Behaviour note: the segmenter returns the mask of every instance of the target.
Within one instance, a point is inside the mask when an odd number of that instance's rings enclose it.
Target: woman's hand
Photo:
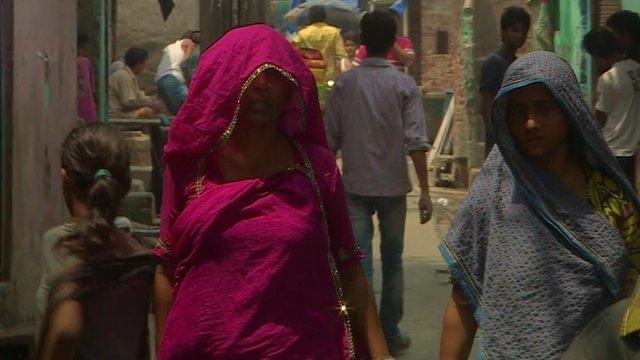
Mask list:
[[[83,333],[84,323],[84,319],[82,306],[80,302],[69,298],[78,285],[71,283],[65,283],[53,292],[50,299],[64,299],[45,315],[46,327],[43,334],[41,348],[38,357],[41,360],[74,360],[77,345]]]
[[[392,359],[387,347],[382,328],[378,315],[372,291],[360,265],[357,263],[346,267],[341,272],[346,298],[352,322],[354,335],[359,342],[363,344],[368,352],[371,359]]]
[[[440,360],[455,360],[468,359],[470,353],[477,328],[477,325],[473,316],[473,311],[462,290],[459,286],[454,285],[451,296],[446,306],[443,322],[443,329],[441,339]]]
[[[174,282],[173,275],[175,270],[172,266],[166,263],[163,263],[157,266],[154,284],[153,302],[153,306],[156,328],[156,348],[159,349],[161,343],[165,322],[173,301],[173,288]]]

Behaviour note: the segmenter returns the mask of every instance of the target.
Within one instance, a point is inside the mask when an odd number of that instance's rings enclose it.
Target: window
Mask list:
[[[448,31],[437,31],[436,40],[436,54],[449,54],[449,35]]]

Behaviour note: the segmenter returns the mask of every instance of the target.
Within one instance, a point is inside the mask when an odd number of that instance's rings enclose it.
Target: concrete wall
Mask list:
[[[117,57],[122,57],[128,48],[135,46],[142,47],[148,50],[150,54],[149,67],[142,77],[141,86],[151,84],[161,57],[163,48],[170,43],[176,41],[184,31],[199,29],[199,0],[185,0],[175,1],[176,5],[167,21],[163,21],[158,0],[117,0],[117,19],[115,27],[116,33],[115,48]]]
[[[14,0],[13,34],[14,57],[12,93],[13,99],[11,116],[12,128],[12,222],[9,282],[0,285],[0,330],[33,322],[35,310],[34,294],[41,275],[41,261],[40,240],[43,233],[49,228],[61,222],[66,214],[61,194],[59,148],[68,131],[76,124],[76,66],[75,55],[76,33],[76,0],[43,1],[39,0]]]

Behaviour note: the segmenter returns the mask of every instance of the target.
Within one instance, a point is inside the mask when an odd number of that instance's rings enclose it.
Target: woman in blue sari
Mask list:
[[[558,359],[566,351],[575,335],[598,313],[632,290],[638,271],[640,249],[636,210],[640,205],[633,189],[614,159],[584,98],[571,67],[557,55],[546,52],[533,52],[519,59],[510,66],[492,108],[492,128],[498,145],[492,150],[440,248],[452,274],[454,288],[444,316],[441,359],[467,358],[477,331],[479,335],[479,357],[486,359]]]

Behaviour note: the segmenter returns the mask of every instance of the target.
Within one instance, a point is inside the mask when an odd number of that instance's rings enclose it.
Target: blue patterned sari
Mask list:
[[[556,54],[545,52],[533,52],[515,61],[509,68],[492,108],[492,128],[498,145],[492,150],[440,248],[455,280],[473,307],[480,338],[480,359],[558,359],[566,351],[575,335],[598,313],[619,298],[627,270],[627,254],[624,242],[617,230],[583,198],[575,194],[558,178],[531,163],[519,153],[506,125],[507,93],[534,83],[544,84],[552,93],[563,109],[570,127],[572,151],[589,167],[600,171],[616,183],[639,207],[635,192],[614,159],[582,94],[571,67]]]

